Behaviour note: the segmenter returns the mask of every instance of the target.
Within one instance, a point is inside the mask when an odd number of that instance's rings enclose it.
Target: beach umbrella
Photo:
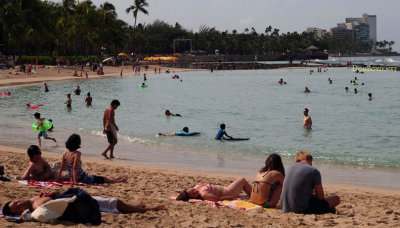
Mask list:
[[[128,56],[128,54],[124,53],[119,53],[118,56]]]

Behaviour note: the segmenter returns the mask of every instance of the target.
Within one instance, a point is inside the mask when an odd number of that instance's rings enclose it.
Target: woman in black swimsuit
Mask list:
[[[265,163],[265,167],[259,170],[256,177],[252,188],[251,199],[253,203],[263,206],[265,208],[274,208],[280,199],[285,173],[284,167],[282,163],[281,158],[278,154],[271,154],[267,159]]]

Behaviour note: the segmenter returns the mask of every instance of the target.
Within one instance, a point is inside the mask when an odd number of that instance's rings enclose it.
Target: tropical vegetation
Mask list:
[[[328,37],[319,39],[314,38],[313,33],[304,33],[293,32],[281,33],[279,29],[268,26],[263,32],[258,32],[253,28],[247,28],[243,31],[220,31],[213,27],[202,25],[198,31],[183,28],[178,22],[173,26],[161,20],[157,20],[150,24],[137,23],[138,14],[149,14],[148,8],[149,4],[144,0],[133,0],[133,4],[126,9],[126,13],[132,13],[134,20],[133,26],[118,18],[114,4],[105,2],[98,7],[91,1],[64,0],[59,3],[47,0],[0,0],[0,51],[22,61],[27,59],[21,56],[34,56],[39,61],[39,56],[47,56],[47,60],[54,62],[56,58],[73,59],[78,60],[103,58],[107,56],[116,56],[119,52],[133,53],[140,55],[169,54],[173,53],[173,41],[177,39],[191,39],[193,46],[191,48],[189,42],[176,42],[176,51],[180,53],[190,52],[190,48],[196,53],[205,54],[213,54],[218,49],[220,54],[231,55],[240,55],[269,54],[273,55],[287,53],[295,54],[307,52],[307,47],[314,46],[321,51],[326,50],[332,53],[354,53],[360,51],[363,45],[357,40],[335,40]],[[377,46],[383,49],[388,46],[392,46],[394,42],[384,41]]]

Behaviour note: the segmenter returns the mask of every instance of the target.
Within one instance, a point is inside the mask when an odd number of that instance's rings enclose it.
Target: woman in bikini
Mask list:
[[[186,201],[190,199],[199,199],[213,201],[215,202],[225,200],[232,200],[238,198],[239,194],[244,190],[249,197],[251,194],[251,187],[249,183],[243,178],[239,178],[227,186],[215,185],[198,183],[195,187],[183,191],[177,196],[176,200]]]
[[[285,175],[285,171],[282,162],[281,157],[277,154],[271,154],[265,162],[265,167],[259,170],[255,179],[252,190],[251,195],[251,201],[256,204],[263,206],[265,208],[272,208],[276,207],[281,195],[283,183]]]
[[[110,183],[127,182],[127,176],[121,176],[117,178],[113,179],[101,176],[90,175],[83,171],[82,166],[81,156],[81,152],[76,150],[80,148],[81,143],[81,139],[79,135],[75,134],[72,134],[65,143],[67,150],[63,153],[60,170],[59,170],[56,181],[59,181],[62,171],[66,165],[68,170],[70,179],[73,181],[73,184],[78,184],[80,182],[86,184],[97,184]]]

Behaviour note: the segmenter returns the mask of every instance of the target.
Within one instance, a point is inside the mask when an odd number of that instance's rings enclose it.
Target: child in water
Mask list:
[[[53,140],[56,144],[56,139],[51,137],[48,137],[46,130],[43,131],[39,131],[38,136],[37,135],[38,139],[38,143],[40,148],[41,146],[41,138],[43,135],[44,139],[51,140]],[[40,113],[36,112],[34,115],[35,119],[38,121],[38,125],[36,129],[38,129],[39,130],[40,126],[44,125],[43,124],[43,120],[44,122],[45,118],[41,118]]]

